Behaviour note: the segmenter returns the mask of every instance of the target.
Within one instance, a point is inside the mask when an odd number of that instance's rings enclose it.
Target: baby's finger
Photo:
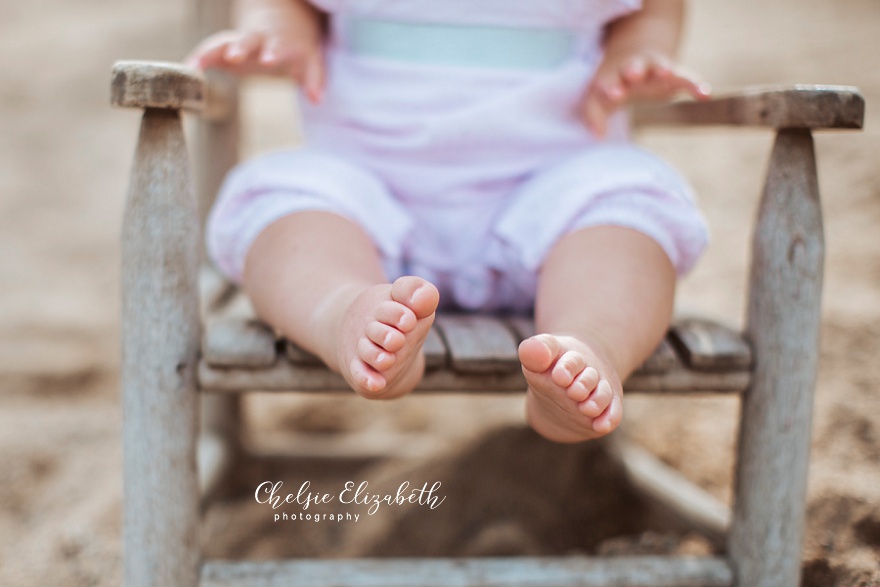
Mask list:
[[[607,120],[609,113],[603,105],[600,97],[593,91],[588,91],[582,103],[581,110],[582,119],[587,128],[595,135],[600,138],[604,137],[607,130]]]
[[[649,64],[647,59],[642,56],[636,56],[625,63],[621,69],[621,76],[626,84],[638,84],[644,82],[648,76],[649,70]]]
[[[240,65],[253,58],[260,49],[264,41],[263,36],[257,33],[246,33],[237,39],[229,43],[226,48],[224,55],[225,60],[232,65]]]
[[[225,61],[223,56],[228,44],[238,36],[234,31],[222,31],[203,40],[195,47],[185,59],[186,64],[195,67],[207,68],[224,65]]]
[[[261,65],[270,69],[276,69],[280,73],[293,74],[293,66],[297,56],[295,49],[282,38],[276,36],[267,38],[264,42],[258,59]]]
[[[667,82],[671,92],[685,92],[696,98],[701,99],[708,98],[711,94],[711,86],[685,71],[680,69],[675,69]]]
[[[316,51],[306,59],[302,85],[308,99],[314,104],[318,104],[322,99],[325,86],[325,66],[322,51]]]

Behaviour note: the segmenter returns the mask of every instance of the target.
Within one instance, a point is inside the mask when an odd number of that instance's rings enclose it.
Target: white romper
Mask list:
[[[528,311],[533,306],[538,269],[555,242],[564,234],[587,227],[613,225],[637,230],[658,242],[680,275],[688,272],[706,245],[707,230],[686,182],[662,160],[628,142],[625,115],[613,116],[606,139],[598,140],[581,123],[575,109],[602,56],[602,37],[605,24],[639,7],[638,0],[312,0],[332,17],[326,51],[328,86],[319,105],[300,100],[307,145],[301,149],[271,153],[242,164],[229,175],[208,220],[207,241],[211,258],[231,279],[240,280],[248,247],[264,228],[286,215],[309,210],[334,212],[360,225],[375,241],[389,279],[408,274],[421,276],[438,285],[443,306],[467,309]]]

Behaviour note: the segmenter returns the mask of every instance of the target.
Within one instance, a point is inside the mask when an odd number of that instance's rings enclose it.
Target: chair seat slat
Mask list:
[[[265,368],[274,365],[277,359],[276,338],[270,328],[258,319],[248,298],[240,289],[216,303],[216,307],[206,319],[202,340],[202,355],[205,361],[215,367]]]
[[[638,368],[637,373],[646,374],[660,374],[665,373],[671,370],[678,364],[679,360],[668,338],[664,338],[649,358]]]
[[[738,333],[720,324],[699,318],[688,318],[675,321],[670,331],[672,341],[675,343],[689,367],[696,370],[725,370],[748,369],[752,363],[752,355],[750,347]]]
[[[216,305],[206,322],[200,369],[203,387],[211,391],[238,392],[253,390],[278,391],[349,391],[341,376],[327,370],[317,357],[285,340],[281,354],[273,332],[257,319],[246,297],[239,290]],[[535,332],[533,320],[525,317],[499,317],[484,315],[439,315],[425,342],[426,375],[417,390],[425,392],[482,392],[489,393],[522,392],[526,386],[517,356],[517,343]],[[623,385],[628,392],[668,393],[717,392],[742,392],[750,382],[751,351],[739,333],[707,320],[690,318],[676,321],[668,336],[645,362]]]
[[[433,326],[429,332],[425,340],[423,348],[425,359],[426,370],[432,370],[446,367],[448,363],[448,355],[446,345],[436,326]]]
[[[483,315],[439,315],[435,321],[443,334],[449,353],[451,367],[455,370],[468,373],[479,372],[505,372],[514,368],[519,369],[517,350],[518,342],[509,328],[499,319]]]

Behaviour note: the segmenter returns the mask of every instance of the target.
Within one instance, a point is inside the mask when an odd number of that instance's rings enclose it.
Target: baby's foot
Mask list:
[[[424,371],[423,343],[431,326],[439,300],[439,294],[435,286],[421,278],[409,276],[397,279],[394,283],[374,286],[361,293],[351,304],[343,316],[337,348],[341,373],[356,392],[365,397],[387,399],[408,393],[419,383]]]
[[[622,387],[616,372],[610,362],[585,343],[571,336],[541,334],[523,341],[519,348],[519,356],[529,387],[526,400],[526,418],[533,429],[546,438],[558,442],[576,442],[600,437],[613,431],[620,423],[622,416]]]

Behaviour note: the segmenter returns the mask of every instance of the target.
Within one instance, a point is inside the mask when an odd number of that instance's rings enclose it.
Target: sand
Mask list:
[[[118,387],[119,241],[122,207],[137,128],[137,114],[108,108],[109,67],[118,58],[178,59],[186,52],[189,15],[182,3],[82,0],[74,6],[51,0],[0,5],[0,443],[0,585],[116,586],[121,578],[121,459]],[[206,515],[206,552],[223,557],[510,554],[677,552],[702,554],[715,548],[706,539],[668,522],[633,492],[600,444],[563,448],[543,441],[522,427],[519,400],[411,399],[389,405],[337,399],[299,400],[256,396],[248,400],[249,442],[265,455],[240,471],[226,498]],[[879,8],[875,0],[748,1],[694,1],[682,59],[721,91],[751,84],[820,83],[859,85],[869,103],[864,133],[824,133],[816,137],[828,246],[820,375],[815,409],[803,585],[880,585],[880,396],[875,392],[880,382],[880,256],[880,173],[876,172],[880,145],[880,71],[875,66]],[[701,312],[740,325],[749,232],[772,138],[766,131],[651,131],[643,142],[679,166],[693,181],[713,230],[712,250],[681,286],[678,303],[681,313]],[[737,403],[723,398],[656,400],[628,396],[625,432],[722,500],[729,501]],[[336,524],[275,523],[266,507],[253,501],[253,491],[262,480],[283,480],[287,490],[309,479],[315,488],[337,493],[347,479],[367,480],[373,489],[393,491],[401,483],[441,482],[446,501],[439,507],[387,507],[356,522]],[[247,152],[295,141],[294,128],[277,120],[292,118],[289,88],[272,83],[257,91]],[[270,455],[294,444],[294,429],[313,438],[354,438],[372,448],[401,447],[393,458],[360,458],[323,466],[309,458],[279,460]]]

